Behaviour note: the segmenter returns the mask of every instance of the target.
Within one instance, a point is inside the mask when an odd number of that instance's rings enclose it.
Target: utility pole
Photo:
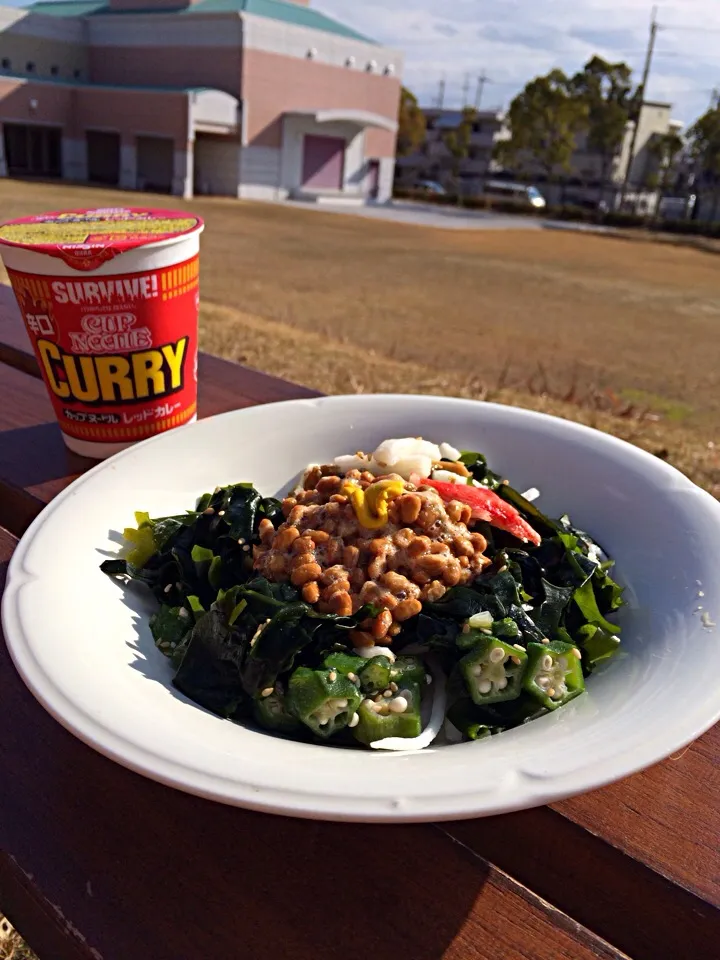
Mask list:
[[[484,71],[477,79],[477,85],[475,103],[475,109],[479,111],[482,101],[485,85],[492,82],[489,77],[485,75]]]
[[[445,76],[443,75],[440,80],[437,101],[437,107],[442,110],[444,105],[446,82]]]
[[[468,102],[470,86],[470,74],[466,72],[465,76],[462,91],[462,108],[464,109],[468,106]]]
[[[648,85],[658,30],[660,29],[657,19],[658,8],[654,5],[652,12],[649,40],[640,89],[640,98],[635,120],[629,151],[627,167],[622,186],[620,200],[621,209],[624,202],[631,175],[639,131],[639,126]]]

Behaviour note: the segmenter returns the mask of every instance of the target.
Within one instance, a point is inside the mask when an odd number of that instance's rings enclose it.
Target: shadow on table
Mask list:
[[[274,817],[225,806],[177,792],[125,770],[78,741],[42,710],[22,683],[11,662],[4,643],[0,643],[2,758],[7,774],[0,784],[0,847],[33,874],[33,881],[106,960],[126,960],[139,955],[150,960],[206,960],[210,957],[309,960],[361,956],[381,960],[440,960],[461,930],[488,876],[483,861],[464,857],[440,832],[426,826],[334,824]]]
[[[18,486],[31,487],[78,474],[95,465],[97,461],[82,457],[69,451],[63,441],[59,426],[54,422],[40,424],[3,431],[1,435],[0,452],[0,462],[4,469],[4,475]]]

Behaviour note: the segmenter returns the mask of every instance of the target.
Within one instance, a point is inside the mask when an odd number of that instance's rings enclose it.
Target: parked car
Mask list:
[[[488,181],[484,184],[482,195],[490,199],[496,199],[515,204],[519,207],[529,207],[540,209],[547,206],[546,200],[536,187],[522,184],[502,181]]]
[[[438,196],[444,196],[448,193],[443,186],[435,181],[429,180],[419,180],[412,185],[414,190]]]

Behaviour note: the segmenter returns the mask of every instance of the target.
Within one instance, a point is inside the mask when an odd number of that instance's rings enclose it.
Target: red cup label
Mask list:
[[[199,259],[197,255],[183,263],[142,273],[88,278],[41,276],[7,270],[63,433],[81,440],[102,443],[131,443],[185,423],[195,416],[197,408],[197,340],[199,301]]]

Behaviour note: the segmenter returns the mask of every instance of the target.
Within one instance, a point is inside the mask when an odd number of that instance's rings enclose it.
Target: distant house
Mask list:
[[[397,176],[399,185],[408,186],[420,179],[432,179],[451,189],[458,188],[470,195],[482,193],[484,183],[488,178],[533,179],[550,204],[565,203],[596,204],[602,200],[612,207],[616,205],[627,171],[634,124],[629,123],[623,143],[609,164],[608,183],[603,183],[601,158],[589,148],[585,134],[578,136],[569,172],[560,172],[550,183],[529,157],[523,170],[505,170],[493,157],[497,143],[511,136],[506,114],[499,110],[478,112],[474,118],[467,157],[459,166],[459,183],[455,183],[454,160],[444,141],[447,131],[456,129],[463,120],[462,110],[454,109],[427,108],[423,110],[426,118],[427,130],[424,142],[412,156],[398,159]],[[652,144],[656,138],[672,131],[679,132],[683,125],[671,119],[671,104],[646,101],[641,110],[628,192],[629,201],[644,211],[653,208],[658,199],[657,191],[646,188],[651,175],[657,171],[657,162],[652,151]]]
[[[313,199],[385,200],[392,192],[402,56],[309,7],[306,0],[63,0],[37,3],[26,9],[0,8],[0,175],[52,177],[188,196],[200,193],[275,200],[298,194]]]

